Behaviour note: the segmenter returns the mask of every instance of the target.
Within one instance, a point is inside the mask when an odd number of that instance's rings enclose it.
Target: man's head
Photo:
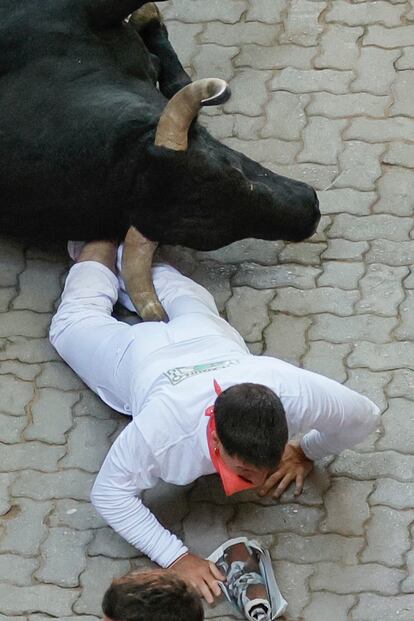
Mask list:
[[[231,387],[222,392],[216,400],[215,407],[216,433],[212,436],[224,462],[237,474],[258,486],[262,485],[267,476],[277,468],[288,440],[288,431],[285,412],[279,397],[270,389],[263,385],[250,383],[243,383]]]
[[[203,621],[204,613],[200,598],[195,592],[173,573],[159,570],[151,571],[136,571],[114,581],[105,593],[102,605],[104,615],[104,621]]]

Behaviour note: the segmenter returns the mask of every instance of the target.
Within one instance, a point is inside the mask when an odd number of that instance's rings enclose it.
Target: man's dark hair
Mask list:
[[[203,621],[204,615],[201,599],[196,592],[173,573],[160,570],[152,571],[138,571],[132,572],[123,577],[113,581],[103,598],[102,608],[105,616],[114,621]]]
[[[215,404],[215,414],[217,435],[227,453],[231,456],[236,456],[248,464],[261,468],[275,468],[279,462],[288,439],[288,430],[285,412],[280,399],[272,390],[263,385],[251,383],[240,383],[225,390],[217,398]]]

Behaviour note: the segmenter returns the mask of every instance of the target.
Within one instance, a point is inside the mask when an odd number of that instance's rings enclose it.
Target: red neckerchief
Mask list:
[[[212,436],[212,432],[216,430],[216,425],[213,405],[207,408],[204,414],[210,418],[207,429],[207,434],[208,446],[212,462],[221,479],[225,494],[229,496],[242,491],[256,487],[253,483],[247,481],[235,473],[230,467],[226,465],[222,458],[218,449],[214,445]],[[214,386],[216,394],[220,395],[222,391],[218,383],[214,379]]]

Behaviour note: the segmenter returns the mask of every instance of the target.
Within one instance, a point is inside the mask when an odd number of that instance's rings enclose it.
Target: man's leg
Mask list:
[[[84,247],[76,264],[72,267],[67,278],[60,306],[52,321],[50,332],[50,340],[61,356],[84,381],[109,405],[119,411],[125,411],[124,406],[129,396],[127,378],[114,378],[117,363],[133,337],[130,326],[118,321],[111,316],[113,306],[118,296],[118,280],[114,273],[116,245],[111,242],[92,242]]]

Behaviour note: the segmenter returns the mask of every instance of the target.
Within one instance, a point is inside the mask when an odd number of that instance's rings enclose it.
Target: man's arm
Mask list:
[[[116,440],[107,456],[95,482],[91,496],[92,502],[98,512],[110,526],[131,544],[143,552],[159,565],[167,567],[188,551],[181,541],[161,525],[155,517],[139,498],[140,491],[154,486],[159,477],[152,453],[135,423],[131,422]]]

